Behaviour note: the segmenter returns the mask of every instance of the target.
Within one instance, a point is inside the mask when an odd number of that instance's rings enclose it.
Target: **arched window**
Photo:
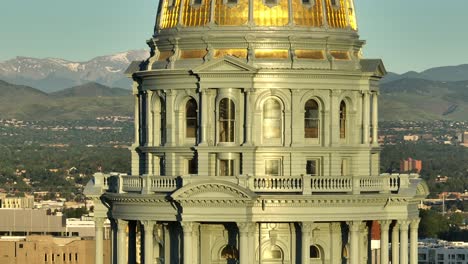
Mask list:
[[[311,99],[306,102],[305,107],[304,125],[305,133],[305,138],[318,138],[319,136],[319,110],[318,103],[314,100]]]
[[[227,245],[222,249],[221,253],[221,257],[222,259],[231,260],[238,260],[239,258],[239,253],[236,247],[232,245]]]
[[[196,138],[197,134],[197,104],[195,100],[196,99],[191,98],[191,99],[187,101],[185,111],[186,109],[186,137],[189,138]]]
[[[264,138],[269,139],[276,139],[281,138],[282,122],[281,104],[277,100],[270,98],[264,102],[263,109],[263,134]]]
[[[219,106],[219,142],[234,142],[235,130],[235,106],[233,101],[227,98],[225,98],[220,101]]]
[[[273,246],[268,248],[264,251],[262,259],[267,259],[265,260],[272,259],[283,259],[283,251],[277,246]]]
[[[340,105],[340,110],[339,115],[340,121],[339,126],[340,124],[340,138],[346,138],[347,112],[346,104],[343,100]]]
[[[314,245],[311,245],[310,248],[310,258],[312,259],[316,259],[320,258],[320,251],[318,247]]]

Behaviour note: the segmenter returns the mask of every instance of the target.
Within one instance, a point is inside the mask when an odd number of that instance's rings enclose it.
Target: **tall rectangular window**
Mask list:
[[[269,160],[265,160],[265,175],[272,176],[277,176],[281,175],[281,163],[279,159],[273,159]]]
[[[195,157],[187,161],[187,170],[188,174],[197,174],[198,172],[198,163],[196,158]]]
[[[320,175],[320,164],[318,159],[308,159],[306,162],[306,174],[314,176]]]

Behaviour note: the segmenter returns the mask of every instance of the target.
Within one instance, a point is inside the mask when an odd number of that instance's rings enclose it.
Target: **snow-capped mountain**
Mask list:
[[[110,55],[97,57],[85,62],[73,62],[58,58],[47,58],[43,59],[24,57],[20,57],[2,62],[0,62],[0,79],[16,84],[32,86],[46,92],[53,92],[65,88],[79,85],[90,82],[96,82],[111,87],[118,87],[130,89],[131,85],[131,81],[124,76],[123,73],[132,61],[148,59],[149,52],[144,50],[134,50]]]

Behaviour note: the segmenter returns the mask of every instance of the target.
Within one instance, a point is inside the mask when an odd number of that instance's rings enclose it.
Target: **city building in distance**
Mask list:
[[[422,168],[422,162],[421,160],[417,160],[410,157],[405,160],[401,160],[400,163],[400,172],[407,172],[405,173],[411,172],[420,173],[420,172]]]
[[[103,220],[109,216],[113,223],[113,255],[118,263],[210,264],[225,263],[332,263],[361,264],[371,262],[371,230],[378,230],[381,250],[377,261],[381,263],[417,263],[418,204],[428,193],[427,185],[415,174],[379,174],[378,117],[378,82],[385,74],[385,69],[380,59],[364,59],[361,54],[364,41],[359,38],[353,0],[242,0],[210,1],[204,0],[182,1],[160,0],[154,36],[148,43],[151,48],[151,57],[147,60],[132,63],[126,73],[134,79],[133,91],[135,102],[135,142],[132,148],[132,175],[97,173],[84,191],[95,202],[96,240],[96,264],[102,264]],[[141,255],[136,254],[137,237],[142,237]],[[394,246],[389,250],[390,235]]]

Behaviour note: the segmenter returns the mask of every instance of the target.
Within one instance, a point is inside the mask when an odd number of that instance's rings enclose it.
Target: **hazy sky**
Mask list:
[[[46,57],[57,57],[77,61],[84,61],[94,57],[132,49],[146,48],[145,41],[151,37],[156,13],[158,0],[13,0],[0,3],[2,13],[0,17],[0,62],[17,56]],[[401,73],[411,70],[420,71],[431,67],[463,64],[468,62],[468,28],[466,24],[466,10],[468,10],[468,1],[464,0],[441,1],[437,0],[355,0],[361,38],[367,41],[364,53],[367,58],[383,58],[388,70]]]

